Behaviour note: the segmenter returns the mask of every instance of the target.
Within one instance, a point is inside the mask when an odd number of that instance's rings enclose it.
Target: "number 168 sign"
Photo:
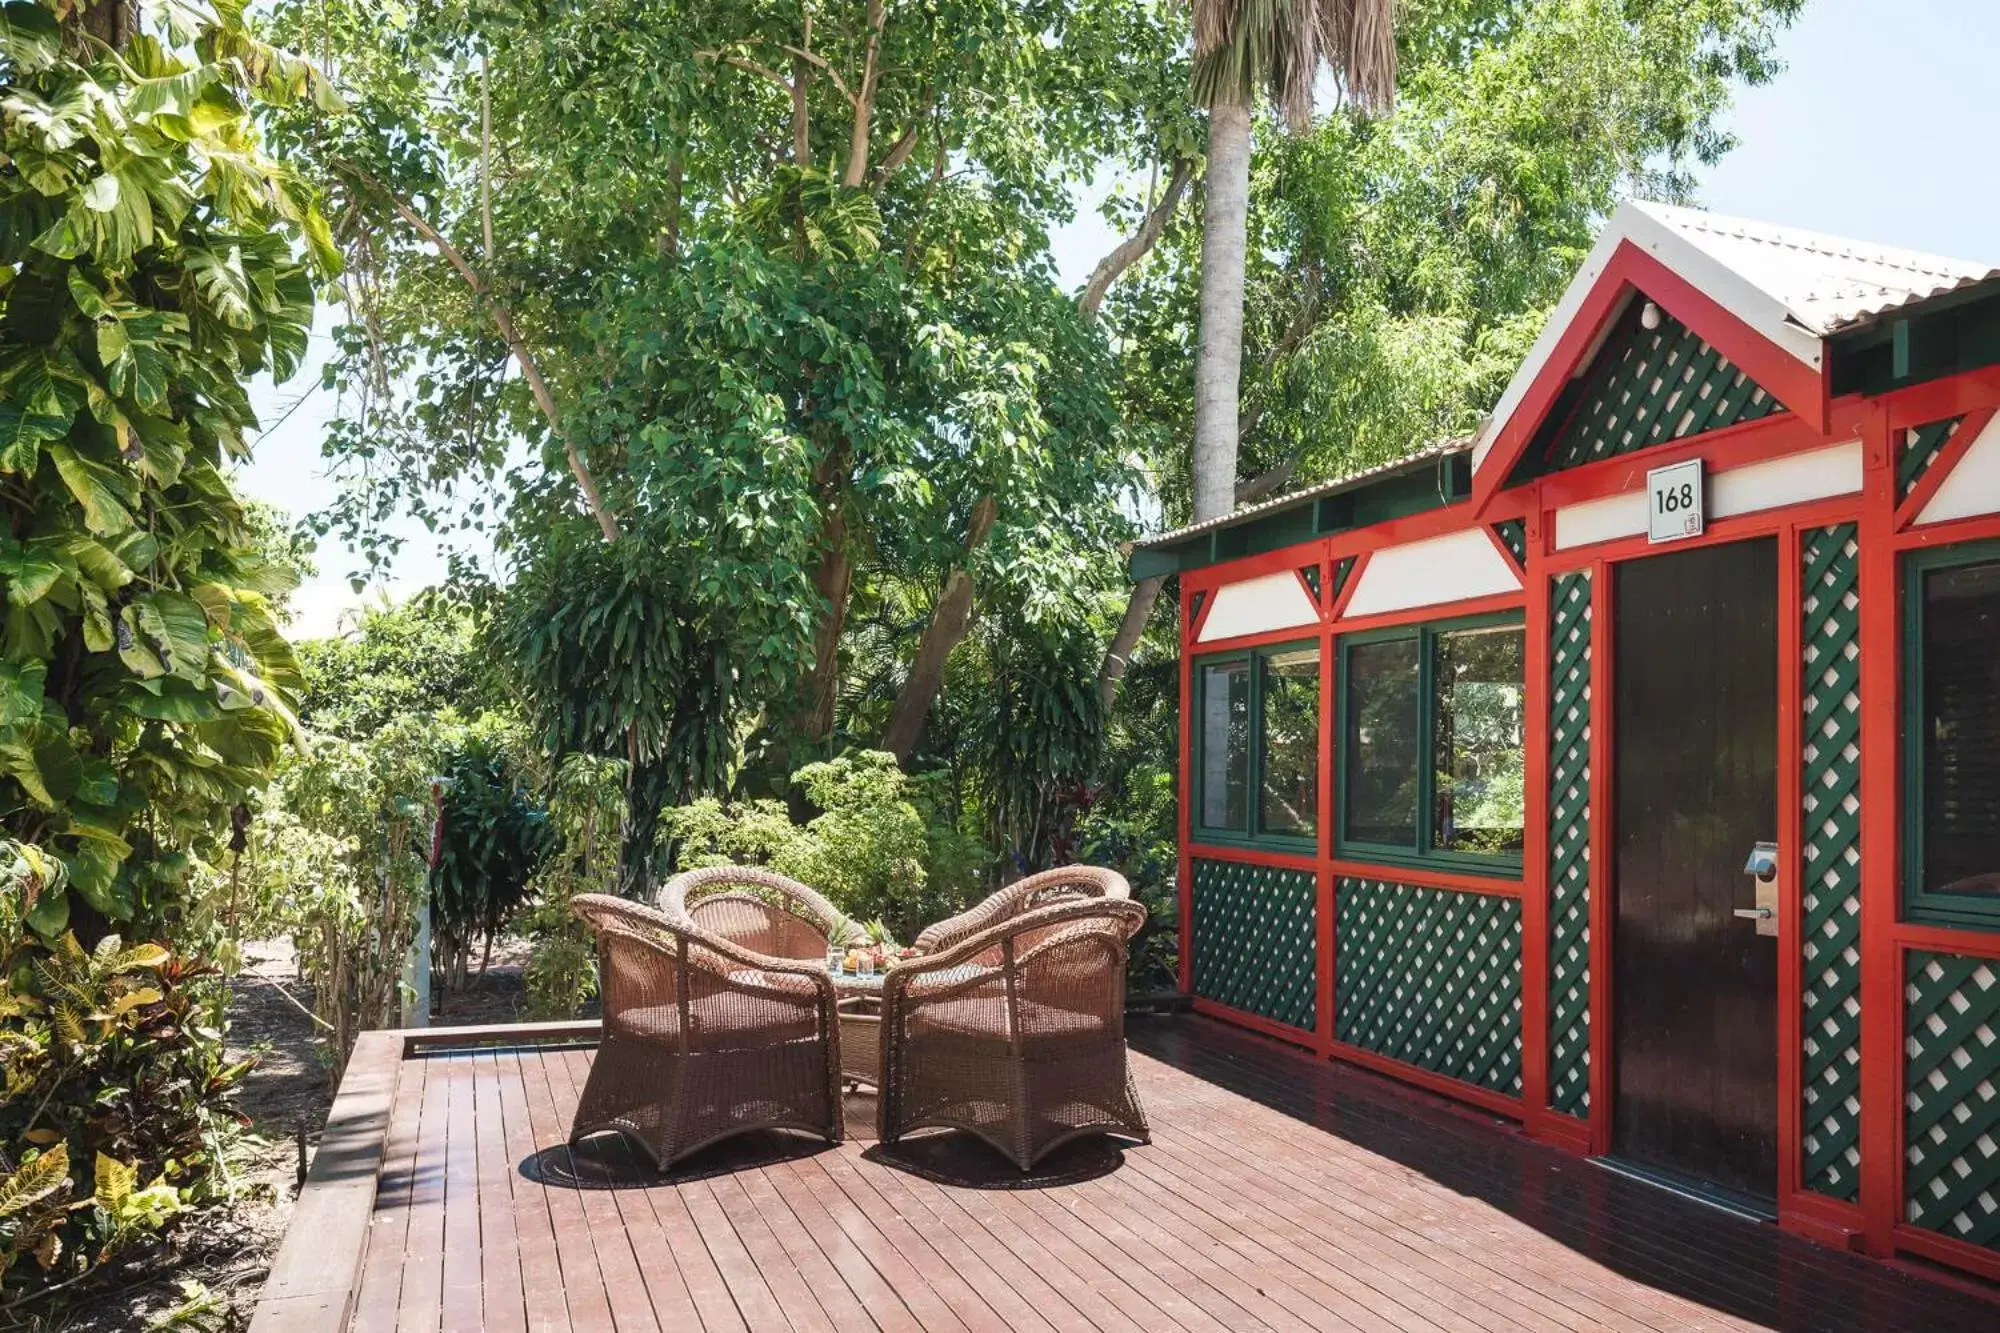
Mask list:
[[[1701,535],[1704,530],[1704,480],[1703,463],[1699,458],[1647,472],[1648,532],[1649,542],[1658,543]]]

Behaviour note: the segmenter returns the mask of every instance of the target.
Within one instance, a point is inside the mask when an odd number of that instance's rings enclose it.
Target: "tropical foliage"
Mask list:
[[[526,969],[529,1016],[550,1019],[573,1018],[597,992],[595,949],[588,930],[570,909],[571,899],[582,893],[615,894],[625,880],[624,849],[628,834],[627,765],[622,761],[572,753],[557,766],[550,785],[547,817],[556,844],[531,883],[533,903],[523,922],[533,944]]]

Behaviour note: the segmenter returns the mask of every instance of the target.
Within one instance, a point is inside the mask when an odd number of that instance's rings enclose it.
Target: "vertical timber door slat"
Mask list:
[[[1778,939],[1756,933],[1754,922],[1732,914],[1754,904],[1754,883],[1743,868],[1753,844],[1777,836],[1777,546],[1772,538],[1653,556],[1616,565],[1613,1006],[1613,1151],[1633,1163],[1764,1200],[1776,1195]]]

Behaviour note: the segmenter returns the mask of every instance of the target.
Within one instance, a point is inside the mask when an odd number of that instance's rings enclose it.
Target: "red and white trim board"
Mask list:
[[[1917,524],[1922,525],[2000,512],[2000,414],[1995,414],[1984,426],[1938,487],[1917,517]]]
[[[1862,489],[1864,459],[1862,442],[1855,440],[1744,465],[1714,474],[1708,482],[1707,514],[1717,519],[1857,493]],[[1646,494],[1642,488],[1559,508],[1555,511],[1554,548],[1568,550],[1598,542],[1643,534],[1647,529]]]
[[[1523,587],[1517,572],[1482,528],[1478,527],[1376,550],[1360,572],[1357,583],[1341,612],[1346,619],[1517,592]]]
[[[1211,594],[1212,600],[1199,631],[1197,642],[1208,643],[1299,626],[1317,625],[1321,613],[1294,572],[1287,569],[1219,587]]]

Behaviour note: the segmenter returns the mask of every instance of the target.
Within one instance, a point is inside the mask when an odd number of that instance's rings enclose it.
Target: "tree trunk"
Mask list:
[[[1159,239],[1179,206],[1193,170],[1190,158],[1176,156],[1171,165],[1169,178],[1161,196],[1149,207],[1138,230],[1103,259],[1093,272],[1078,303],[1079,310],[1086,321],[1094,321],[1110,288],[1121,275],[1148,252]]]
[[[1193,463],[1193,522],[1225,516],[1233,510],[1236,477],[1249,172],[1252,116],[1248,101],[1227,100],[1214,105],[1209,112],[1209,163],[1206,177],[1200,286],[1200,333],[1196,367]]]
[[[852,570],[846,519],[836,501],[830,502],[821,561],[813,576],[814,588],[828,605],[815,632],[814,660],[793,726],[802,739],[817,747],[833,732],[839,679],[839,646],[848,604]]]
[[[1132,588],[1124,614],[1108,648],[1098,676],[1097,689],[1102,710],[1108,717],[1116,698],[1117,692],[1129,665],[1130,658],[1143,634],[1164,581],[1164,575],[1142,579]]]
[[[986,539],[997,515],[997,501],[988,495],[975,502],[964,547],[966,562],[951,570],[927,628],[921,638],[906,681],[897,699],[881,745],[901,763],[906,763],[921,736],[930,709],[940,689],[948,656],[970,629],[975,581],[966,565]]]

